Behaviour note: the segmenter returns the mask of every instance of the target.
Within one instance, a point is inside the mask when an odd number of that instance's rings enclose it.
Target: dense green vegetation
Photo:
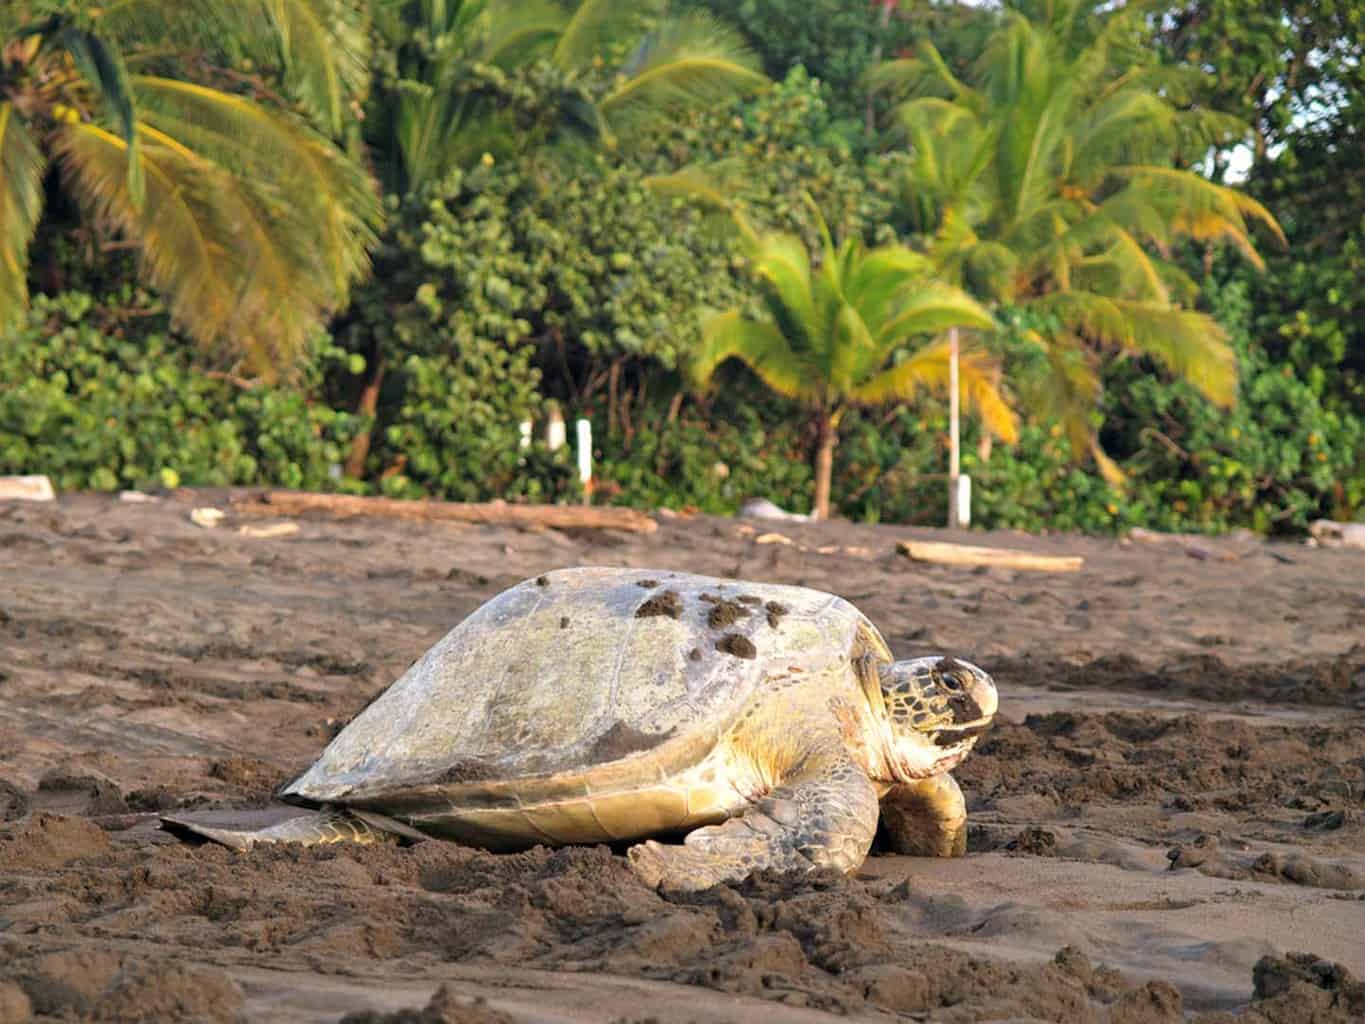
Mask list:
[[[257,483],[409,496],[554,500],[578,497],[568,451],[519,450],[518,422],[544,419],[548,402],[596,423],[599,500],[730,512],[751,495],[874,521],[942,523],[947,459],[942,330],[963,326],[969,413],[962,429],[977,524],[1031,528],[1301,529],[1314,518],[1365,515],[1364,121],[1365,12],[1345,2],[1268,8],[1243,0],[1197,0],[1136,12],[1023,0],[996,11],[950,4],[690,0],[622,6],[598,0],[248,0],[114,4],[21,0],[0,12],[0,472],[46,472],[68,489]]]

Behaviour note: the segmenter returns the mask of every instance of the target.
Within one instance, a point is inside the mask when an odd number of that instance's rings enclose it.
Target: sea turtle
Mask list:
[[[646,839],[628,849],[629,863],[646,882],[695,889],[762,870],[857,869],[869,850],[880,819],[892,849],[918,855],[954,856],[965,853],[966,817],[962,793],[948,772],[964,758],[997,712],[996,689],[986,672],[949,656],[895,661],[878,630],[847,600],[811,589],[638,569],[576,568],[547,573],[503,591],[460,623],[344,728],[309,769],[280,792],[281,799],[316,810],[272,828],[253,831],[213,828],[182,818],[165,818],[166,825],[245,849],[259,842],[371,841],[386,833],[448,839],[493,850]],[[648,840],[686,833],[682,845]]]

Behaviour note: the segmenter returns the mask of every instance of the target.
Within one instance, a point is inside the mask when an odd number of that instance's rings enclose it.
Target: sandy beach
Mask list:
[[[227,492],[200,490],[135,504],[91,494],[0,508],[0,1023],[32,1013],[69,1020],[807,1022],[827,1020],[1180,1022],[1347,1021],[1365,1014],[1365,556],[1245,537],[1158,542],[666,516],[653,535],[303,518],[292,536],[248,537],[230,513],[216,530],[193,525],[191,508],[227,505]],[[898,657],[949,651],[992,671],[1001,692],[1001,720],[957,773],[972,813],[968,857],[946,861],[873,854],[855,877],[761,878],[696,894],[655,893],[630,874],[621,851],[600,847],[494,855],[449,844],[234,851],[182,843],[156,827],[159,810],[265,814],[271,792],[306,767],[343,723],[465,615],[508,585],[554,568],[586,564],[675,569],[829,589],[849,599],[878,624]],[[1085,557],[1081,572],[1058,574],[927,565],[896,553],[900,539],[950,540]]]

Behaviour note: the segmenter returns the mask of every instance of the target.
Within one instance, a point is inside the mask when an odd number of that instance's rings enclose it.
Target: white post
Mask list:
[[[957,502],[957,509],[958,521],[956,525],[964,528],[970,526],[971,518],[971,487],[972,481],[970,475],[963,474],[958,477]]]
[[[959,347],[958,332],[956,328],[951,328],[949,332],[950,352],[949,380],[950,398],[950,455],[948,501],[948,527],[955,528],[962,525],[959,508],[960,440],[959,424],[960,410],[959,379]]]
[[[557,406],[551,408],[546,428],[546,443],[549,450],[553,452],[564,446],[566,442],[566,427],[562,416]]]
[[[584,489],[584,504],[589,503],[591,499],[592,459],[592,439],[591,422],[585,418],[579,418],[576,423],[577,446],[578,450],[577,457],[579,476]]]

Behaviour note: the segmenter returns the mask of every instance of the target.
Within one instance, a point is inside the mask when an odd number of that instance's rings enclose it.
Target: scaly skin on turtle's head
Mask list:
[[[978,667],[952,657],[935,657],[907,660],[879,666],[880,695],[886,712],[883,727],[886,735],[888,762],[892,775],[902,783],[930,777],[951,770],[967,755],[979,736],[989,728],[998,705],[996,689],[990,676]]]

